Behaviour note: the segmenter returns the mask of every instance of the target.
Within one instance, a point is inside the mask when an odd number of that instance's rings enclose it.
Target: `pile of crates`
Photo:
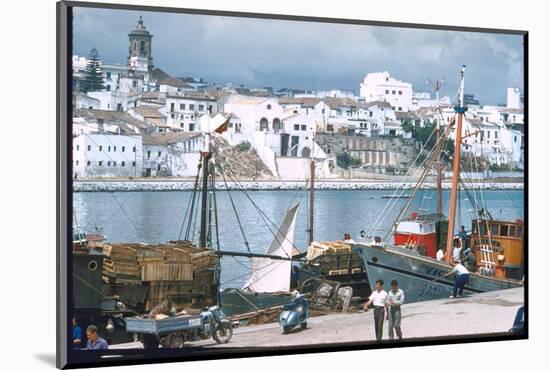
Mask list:
[[[175,241],[164,244],[152,245],[140,243],[104,243],[102,249],[104,257],[103,264],[103,280],[113,295],[117,295],[122,301],[133,309],[141,309],[146,312],[166,299],[171,299],[174,303],[193,306],[213,303],[218,288],[217,273],[218,257],[209,249],[201,249],[194,247],[189,241]]]

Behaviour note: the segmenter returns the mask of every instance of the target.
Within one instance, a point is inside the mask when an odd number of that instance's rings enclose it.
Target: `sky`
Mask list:
[[[440,94],[454,97],[459,85],[459,70],[464,63],[466,68],[465,92],[474,94],[481,104],[501,104],[506,102],[506,87],[519,87],[523,90],[523,37],[518,35],[415,29],[405,28],[230,17],[84,8],[75,8],[73,23],[73,54],[87,57],[92,47],[96,47],[104,64],[126,63],[128,54],[128,35],[142,15],[146,27],[153,36],[152,49],[154,65],[177,77],[186,76],[199,77],[212,82],[242,84],[248,87],[261,87],[315,89],[351,89],[359,93],[359,84],[368,72],[388,71],[396,79],[412,83],[415,91],[434,91],[426,81],[445,79]]]

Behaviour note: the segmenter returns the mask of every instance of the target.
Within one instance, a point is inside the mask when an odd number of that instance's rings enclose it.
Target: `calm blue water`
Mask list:
[[[112,242],[133,242],[160,243],[178,238],[191,192],[83,192],[74,194],[74,208],[78,224],[83,231],[92,232],[97,228]],[[393,191],[370,190],[354,191],[339,190],[335,191],[317,191],[315,202],[315,240],[340,240],[344,233],[349,233],[358,241],[361,229],[369,232],[390,200],[381,198],[385,195],[392,195]],[[307,240],[307,212],[308,193],[304,191],[252,191],[247,194],[274,224],[279,225],[287,209],[300,201],[297,219],[295,244],[298,249],[305,251]],[[243,193],[233,191],[232,195],[252,251],[263,254],[274,237],[252,204]],[[217,199],[219,214],[220,246],[221,250],[246,251],[228,195],[225,191],[217,191]],[[494,218],[512,220],[524,217],[524,192],[514,191],[483,191],[483,197]],[[246,282],[250,266],[250,260],[243,258],[223,257],[222,262],[222,287],[240,287]],[[428,190],[419,193],[413,202],[412,210],[434,211],[436,202],[435,191]],[[400,198],[381,220],[380,228],[373,234],[384,236],[406,201]],[[472,219],[471,203],[463,196],[457,215],[457,227],[463,223],[468,230]],[[449,192],[444,192],[443,207],[448,210]]]

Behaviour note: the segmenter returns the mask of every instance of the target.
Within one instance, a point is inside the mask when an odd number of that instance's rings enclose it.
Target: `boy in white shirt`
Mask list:
[[[394,328],[397,336],[400,341],[402,339],[401,322],[401,306],[404,302],[404,294],[402,290],[398,288],[398,284],[397,280],[392,280],[391,284],[391,288],[388,293],[388,297],[386,306],[388,310],[387,317],[388,321],[388,331],[389,337],[392,341],[394,338]]]

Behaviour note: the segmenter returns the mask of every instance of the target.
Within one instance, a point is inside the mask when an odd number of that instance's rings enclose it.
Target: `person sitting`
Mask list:
[[[97,326],[93,325],[87,326],[86,333],[88,341],[86,345],[86,349],[89,350],[104,350],[108,349],[108,344],[106,340],[98,336],[98,330]]]
[[[352,236],[348,233],[346,233],[345,232],[343,241],[347,243],[353,244],[356,242],[350,237]]]
[[[463,260],[464,264],[469,271],[471,272],[475,272],[476,268],[476,259],[475,255],[471,249],[472,248],[468,248],[464,251],[463,256]]]

